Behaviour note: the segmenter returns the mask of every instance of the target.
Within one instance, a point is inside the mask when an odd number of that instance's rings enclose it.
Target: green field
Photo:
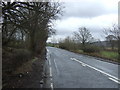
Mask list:
[[[113,59],[118,59],[118,53],[116,52],[105,51],[101,51],[100,54],[101,56]]]

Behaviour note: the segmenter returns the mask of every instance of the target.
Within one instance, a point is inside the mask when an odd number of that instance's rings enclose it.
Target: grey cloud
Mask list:
[[[99,16],[104,14],[117,13],[117,10],[113,9],[112,10],[107,8],[103,3],[98,1],[98,0],[95,1],[97,2],[93,2],[95,3],[89,1],[85,2],[86,1],[82,2],[67,2],[64,4],[65,8],[64,11],[65,15],[64,13],[63,18],[72,17],[78,17],[87,18],[85,17],[89,18]]]
[[[64,36],[69,35],[72,33],[72,30],[68,29],[70,30],[64,29],[61,30],[59,29],[58,28],[57,35],[66,35]]]
[[[114,14],[117,15],[118,13],[117,7],[111,6],[111,8],[109,8],[105,5],[106,3],[102,2],[105,0],[94,0],[94,2],[89,2],[93,0],[82,0],[79,2],[67,2],[63,5],[67,8],[64,9],[63,17],[61,17],[61,20],[57,22],[54,26],[54,27],[57,31],[57,35],[54,37],[59,40],[59,38],[64,38],[68,36],[71,36],[74,31],[77,31],[80,26],[84,26],[88,28],[95,39],[97,39],[104,40],[105,38],[103,34],[103,27],[108,26],[114,21],[114,16],[110,16],[110,14]],[[97,17],[100,16],[102,17]],[[103,18],[102,16],[103,14]],[[117,22],[116,20],[115,22]],[[109,5],[109,2],[108,3]]]

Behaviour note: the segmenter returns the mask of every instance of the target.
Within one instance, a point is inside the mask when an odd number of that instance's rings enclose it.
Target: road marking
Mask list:
[[[49,66],[51,66],[51,63],[49,59]]]
[[[52,77],[51,80],[52,82]]]
[[[71,59],[80,63],[81,64],[83,64],[89,67],[90,68],[91,68],[99,72],[112,78],[118,81],[119,83],[120,80],[120,79],[119,79],[116,77],[105,72],[101,70],[89,65],[82,62],[81,61],[74,58],[71,58]]]
[[[85,67],[86,65],[87,64],[83,64],[81,65]]]
[[[52,68],[50,66],[50,77],[52,77]]]
[[[52,67],[50,66],[49,70],[50,68],[50,78],[51,82],[50,86],[52,90],[53,90],[53,86],[52,79],[53,81],[52,76]]]
[[[51,66],[50,57],[50,52],[47,48],[47,53],[48,51],[47,55],[48,59],[47,57],[48,61],[50,67]]]
[[[53,90],[53,83],[50,84],[52,85],[50,85],[52,90]]]
[[[120,84],[120,82],[112,78],[108,78],[111,80],[119,84]]]
[[[48,51],[47,56],[49,57],[48,60],[49,65],[50,77],[51,82],[50,85],[51,89],[53,90],[53,86],[52,79],[52,70],[50,58],[50,52],[47,48],[47,53]]]
[[[58,68],[56,62],[54,58],[54,62],[57,73],[59,74]]]
[[[47,51],[48,52],[49,52],[48,48]]]
[[[81,63],[82,66],[86,66],[86,64],[74,58],[71,58],[71,59],[76,61],[80,63]]]

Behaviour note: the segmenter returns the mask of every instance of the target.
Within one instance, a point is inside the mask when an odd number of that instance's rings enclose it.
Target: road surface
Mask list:
[[[46,80],[46,87],[51,88],[118,88],[120,84],[120,80],[118,77],[118,67],[119,65],[106,62],[97,59],[97,58],[89,56],[78,54],[73,53],[62,49],[51,47],[47,47],[47,73],[46,73],[48,78]]]

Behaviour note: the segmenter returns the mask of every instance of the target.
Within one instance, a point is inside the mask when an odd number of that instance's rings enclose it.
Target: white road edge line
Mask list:
[[[50,86],[52,90],[53,90],[53,86],[52,79],[52,69],[51,64],[49,70],[50,68],[50,76],[51,80],[50,78],[51,82]],[[51,63],[49,59],[50,65]]]
[[[49,55],[50,51],[47,49],[48,54],[47,52],[47,54],[49,66],[51,66],[50,57],[50,53]]]
[[[82,64],[84,64],[90,68],[91,68],[97,71],[110,77],[118,81],[120,80],[120,79],[119,79],[116,77],[105,72],[94,67],[84,63],[74,58],[70,58],[73,60],[78,62]]]
[[[54,58],[54,62],[57,73],[59,74],[58,68],[56,62]]]
[[[50,76],[51,80],[50,78],[51,82],[50,86],[52,90],[53,90],[53,86],[52,79],[52,67],[50,65]]]
[[[49,70],[50,69],[50,78],[51,78],[50,80],[51,80],[51,84],[50,84],[51,89],[53,90],[53,83],[52,83],[52,67],[51,67],[51,62],[50,59],[48,59],[49,65],[50,66]],[[47,52],[50,53],[50,51],[47,49]],[[47,54],[48,55],[48,54]],[[50,57],[49,57],[50,58]]]

